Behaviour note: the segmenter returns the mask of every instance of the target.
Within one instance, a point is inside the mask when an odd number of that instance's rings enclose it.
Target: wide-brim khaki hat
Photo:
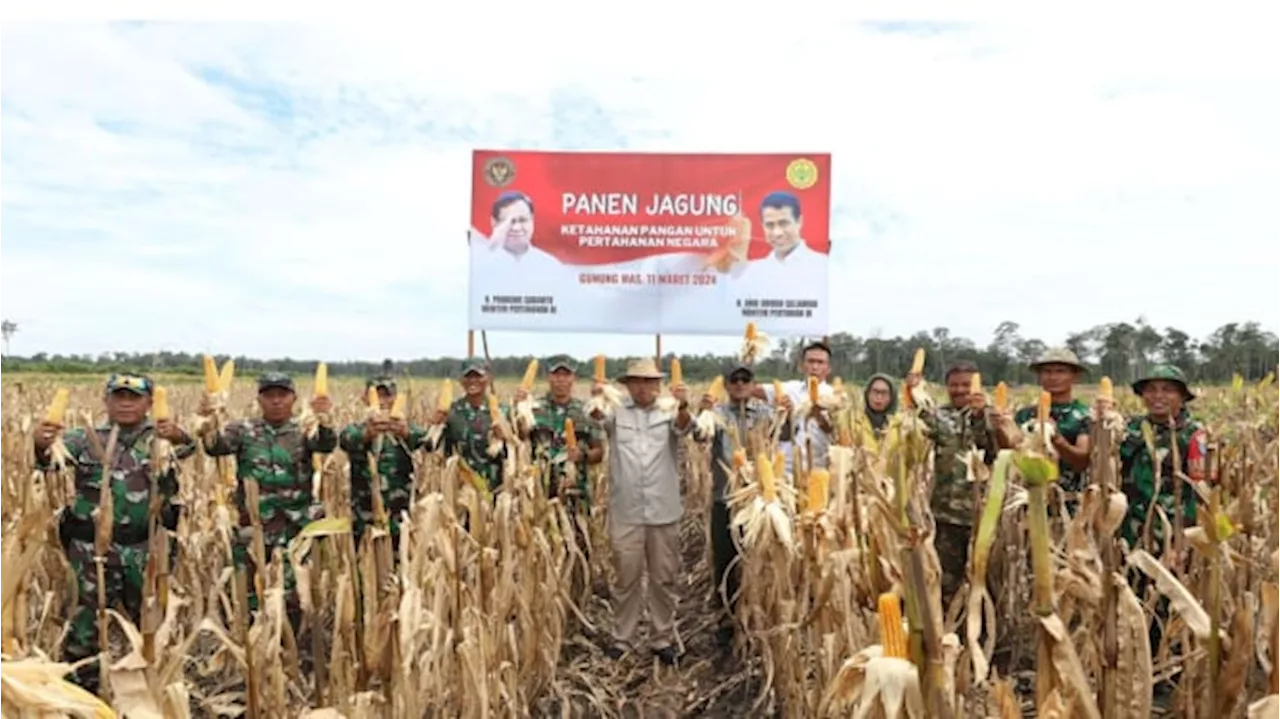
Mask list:
[[[620,382],[629,379],[662,379],[666,377],[665,373],[661,372],[652,358],[633,360],[628,363],[626,371],[619,378]]]

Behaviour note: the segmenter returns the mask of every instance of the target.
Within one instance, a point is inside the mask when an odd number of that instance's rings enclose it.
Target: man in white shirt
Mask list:
[[[795,466],[793,456],[797,451],[802,467],[809,467],[807,453],[812,452],[812,468],[828,468],[830,446],[835,437],[835,425],[829,413],[820,407],[811,407],[805,416],[797,415],[797,408],[808,399],[808,376],[816,377],[819,382],[819,398],[828,398],[834,396],[834,390],[827,381],[831,371],[831,349],[825,342],[819,340],[807,344],[801,353],[806,378],[782,383],[783,397],[776,397],[772,385],[757,385],[754,395],[773,406],[785,409],[789,412],[789,438],[785,430],[779,446],[786,459],[786,466],[789,471]]]

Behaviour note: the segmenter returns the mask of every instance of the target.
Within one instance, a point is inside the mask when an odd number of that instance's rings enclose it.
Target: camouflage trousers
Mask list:
[[[95,656],[99,652],[97,615],[98,605],[98,579],[97,566],[94,560],[94,542],[71,538],[64,541],[67,557],[75,575],[78,588],[78,602],[73,614],[64,646],[64,656],[67,661],[74,662]],[[107,607],[118,611],[135,624],[140,621],[143,585],[148,555],[148,544],[142,543],[129,545],[112,544],[107,554],[103,575]],[[98,670],[96,663],[90,663],[78,671],[73,680],[87,690],[97,692]]]
[[[935,524],[934,546],[940,561],[942,590],[941,600],[944,615],[952,599],[964,583],[972,531],[972,527],[938,520]]]

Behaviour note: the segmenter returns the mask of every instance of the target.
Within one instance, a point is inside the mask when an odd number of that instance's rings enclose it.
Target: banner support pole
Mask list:
[[[663,355],[662,348],[662,335],[659,333],[655,335],[655,352],[656,362],[660,367],[661,365]]]
[[[467,330],[467,358],[468,360],[475,356],[475,334],[474,330]]]

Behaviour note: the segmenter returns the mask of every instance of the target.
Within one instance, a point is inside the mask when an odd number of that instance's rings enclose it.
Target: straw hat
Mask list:
[[[630,361],[627,366],[626,372],[619,377],[620,382],[629,379],[663,379],[666,375],[660,371],[653,358],[643,358]]]

